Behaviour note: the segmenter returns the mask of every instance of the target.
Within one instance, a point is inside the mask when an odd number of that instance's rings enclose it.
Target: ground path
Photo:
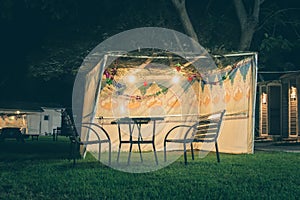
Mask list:
[[[285,152],[300,153],[300,142],[281,142],[261,141],[256,141],[254,147],[255,150],[264,151],[278,151]]]

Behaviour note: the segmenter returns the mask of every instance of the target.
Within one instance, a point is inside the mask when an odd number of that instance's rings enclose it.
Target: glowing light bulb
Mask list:
[[[175,76],[172,78],[172,82],[175,83],[175,84],[180,82],[180,77],[179,76]]]
[[[131,83],[135,83],[136,79],[137,78],[133,75],[129,75],[128,78],[128,82]]]
[[[293,100],[295,100],[297,95],[296,92],[296,87],[291,86],[293,87],[291,87],[291,91],[290,98]]]
[[[267,94],[266,93],[262,93],[262,103],[265,104],[267,103]]]

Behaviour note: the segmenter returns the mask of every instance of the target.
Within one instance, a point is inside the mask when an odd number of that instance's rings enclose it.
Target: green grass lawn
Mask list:
[[[237,155],[221,154],[221,163],[216,162],[215,154],[213,153],[202,159],[196,157],[195,161],[190,161],[186,167],[183,162],[183,157],[169,166],[155,172],[135,174],[118,171],[110,168],[98,162],[89,153],[86,159],[78,160],[76,166],[72,167],[72,162],[68,160],[69,156],[69,139],[61,137],[57,142],[52,142],[50,137],[40,137],[39,141],[26,140],[24,144],[13,141],[0,142],[0,199],[6,200],[11,199],[15,200],[22,199],[49,199],[53,200],[64,199],[168,199],[300,199],[300,155],[292,153],[279,153],[257,152],[251,155]]]

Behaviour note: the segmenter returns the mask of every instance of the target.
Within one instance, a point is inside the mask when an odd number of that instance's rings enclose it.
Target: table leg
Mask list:
[[[119,138],[119,145],[117,159],[117,163],[119,163],[120,152],[121,150],[122,140],[121,133],[120,124],[118,124],[118,128]]]
[[[154,142],[151,144],[153,145],[153,149],[156,163],[158,166],[158,160],[155,146]]]
[[[101,158],[101,143],[100,141],[99,146],[98,158],[99,162]]]
[[[129,166],[130,162],[131,155],[132,147],[132,141],[130,144],[129,154],[128,157],[128,161],[127,163]]]
[[[131,155],[133,142],[132,140],[133,130],[133,126],[132,128],[130,122],[129,124],[129,129],[130,137],[129,141],[130,145],[128,159],[127,165],[128,164],[129,166],[130,162]]]
[[[142,154],[141,150],[140,141],[144,141],[143,140],[141,133],[141,124],[137,124],[139,136],[138,134],[138,145],[140,157],[142,164],[143,162]]]

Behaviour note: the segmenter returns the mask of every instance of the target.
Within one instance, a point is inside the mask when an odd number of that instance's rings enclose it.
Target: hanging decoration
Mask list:
[[[148,89],[152,84],[149,84],[148,86],[148,83],[145,87],[145,85],[140,87],[139,88],[140,91],[143,96],[147,93],[146,92]]]
[[[218,74],[217,73],[217,77],[220,81],[220,79],[223,79],[223,77],[226,77],[226,72],[222,71],[224,72],[222,72]],[[224,86],[223,85],[223,81],[222,81],[219,83],[220,87]]]
[[[161,95],[163,95],[167,93],[168,92],[168,88],[167,87],[163,87],[160,91],[158,91],[155,93],[148,95],[141,95],[143,96],[138,95],[134,95],[122,94],[122,96],[128,99],[132,99],[131,100],[133,99],[139,101],[145,100],[150,98],[157,97]]]
[[[200,82],[205,85],[206,84],[214,85],[218,84],[222,84],[222,82],[229,78],[231,78],[231,74],[233,74],[233,78],[234,76],[235,71],[236,73],[237,63],[233,65],[232,65],[230,70],[227,72],[222,72],[222,76],[220,77],[218,76],[219,79],[217,81],[213,81],[214,79],[213,80],[206,76],[201,74],[202,73],[197,73],[187,74],[187,78],[188,82],[193,82],[193,80],[199,81]],[[179,63],[178,63],[174,65],[176,70],[176,71],[180,73],[185,68]]]
[[[169,88],[160,85],[158,86],[162,89],[161,90],[155,93],[149,95],[145,95],[148,88],[151,87],[152,83],[148,84],[147,80],[144,80],[143,84],[139,89],[142,95],[143,96],[136,96],[132,95],[124,94],[124,90],[126,89],[126,85],[120,83],[115,80],[114,78],[117,74],[117,61],[114,62],[114,67],[105,69],[104,73],[103,74],[106,78],[105,82],[109,85],[113,85],[116,89],[116,93],[117,95],[121,95],[126,98],[136,100],[142,100],[147,99],[152,97],[156,97],[160,95],[165,94],[167,93]],[[187,80],[190,84],[189,85],[193,84],[196,81],[200,82],[202,90],[203,90],[204,86],[208,84],[212,87],[214,85],[220,84],[222,86],[224,80],[230,79],[232,82],[235,76],[238,63],[234,63],[236,64],[232,65],[230,70],[226,72],[224,71],[216,75],[217,74],[209,75],[204,75],[200,73],[198,73],[184,74],[187,76]],[[174,65],[177,72],[179,73],[183,73],[184,66],[183,66],[179,63],[178,63]],[[246,74],[249,68],[250,64],[251,63],[247,63],[243,62],[244,63],[240,66],[245,66],[245,63],[248,67],[239,70],[243,71],[242,74]],[[185,91],[190,87],[185,87]],[[214,81],[217,76],[218,80]]]
[[[212,81],[211,76],[205,76],[200,73],[198,73],[188,74],[187,77],[188,82],[192,82],[194,80],[200,81],[204,84],[210,84],[215,85],[229,78],[234,78],[234,73],[237,67],[237,64],[234,64],[228,72],[222,73],[221,72],[222,76],[221,79],[218,75],[219,80],[215,81]],[[106,83],[110,85],[114,83],[114,76],[118,75],[117,74],[117,68],[115,67],[113,68],[110,69],[112,70],[105,69],[104,74],[106,78]],[[176,71],[180,73],[181,72],[183,67],[182,66],[180,63],[176,63],[178,64],[174,65],[176,69]],[[148,85],[147,81],[144,81],[143,85],[146,86]],[[205,81],[208,80],[210,81]],[[250,67],[250,64],[249,65]]]
[[[224,74],[223,72],[221,78],[218,76],[219,79],[217,81],[213,81],[215,77],[214,75],[213,80],[211,75],[209,76],[203,76],[201,73],[197,74],[192,74],[188,76],[188,81],[191,82],[191,77],[199,81],[203,84],[206,85],[206,84],[215,85],[219,84],[229,78],[232,73],[234,73],[234,72],[237,67],[236,63],[235,65],[233,65],[229,71]]]
[[[180,72],[181,68],[182,67],[180,63],[178,63],[174,66],[176,67],[176,71],[179,72]]]
[[[248,61],[248,63],[243,66],[245,67],[239,68],[239,69],[243,78],[244,82],[246,79],[246,77],[250,67],[250,63]]]

